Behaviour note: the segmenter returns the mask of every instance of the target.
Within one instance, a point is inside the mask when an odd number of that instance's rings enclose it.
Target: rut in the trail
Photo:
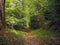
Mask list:
[[[31,32],[23,32],[25,33],[24,38],[25,36],[25,44],[28,45],[38,45],[37,36],[32,34]]]

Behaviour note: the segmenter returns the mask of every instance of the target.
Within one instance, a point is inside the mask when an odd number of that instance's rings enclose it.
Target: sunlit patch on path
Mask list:
[[[24,36],[26,45],[38,45],[37,38],[37,36],[32,34],[31,32],[23,32],[26,34]]]

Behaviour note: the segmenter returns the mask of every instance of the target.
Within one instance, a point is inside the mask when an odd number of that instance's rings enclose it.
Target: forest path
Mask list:
[[[26,34],[24,36],[26,45],[38,45],[37,36],[32,34],[31,32],[23,32]]]

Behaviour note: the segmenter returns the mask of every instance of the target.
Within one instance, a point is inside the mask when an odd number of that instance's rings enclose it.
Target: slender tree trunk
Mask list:
[[[2,28],[5,28],[6,27],[5,16],[5,0],[0,0],[0,22],[2,26]]]

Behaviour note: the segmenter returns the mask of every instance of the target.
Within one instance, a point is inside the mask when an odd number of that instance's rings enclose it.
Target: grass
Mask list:
[[[35,30],[31,30],[32,34],[34,34],[38,36],[49,37],[55,35],[55,33],[53,31],[41,29],[37,29]],[[24,37],[22,36],[24,36],[24,32],[19,30],[12,30],[12,32],[18,36]]]
[[[38,36],[49,37],[54,35],[54,32],[52,31],[42,29],[38,29],[36,30],[32,30],[31,32],[36,35]]]
[[[19,30],[14,30],[13,28],[12,32],[18,36],[22,36],[23,38],[24,32]]]

